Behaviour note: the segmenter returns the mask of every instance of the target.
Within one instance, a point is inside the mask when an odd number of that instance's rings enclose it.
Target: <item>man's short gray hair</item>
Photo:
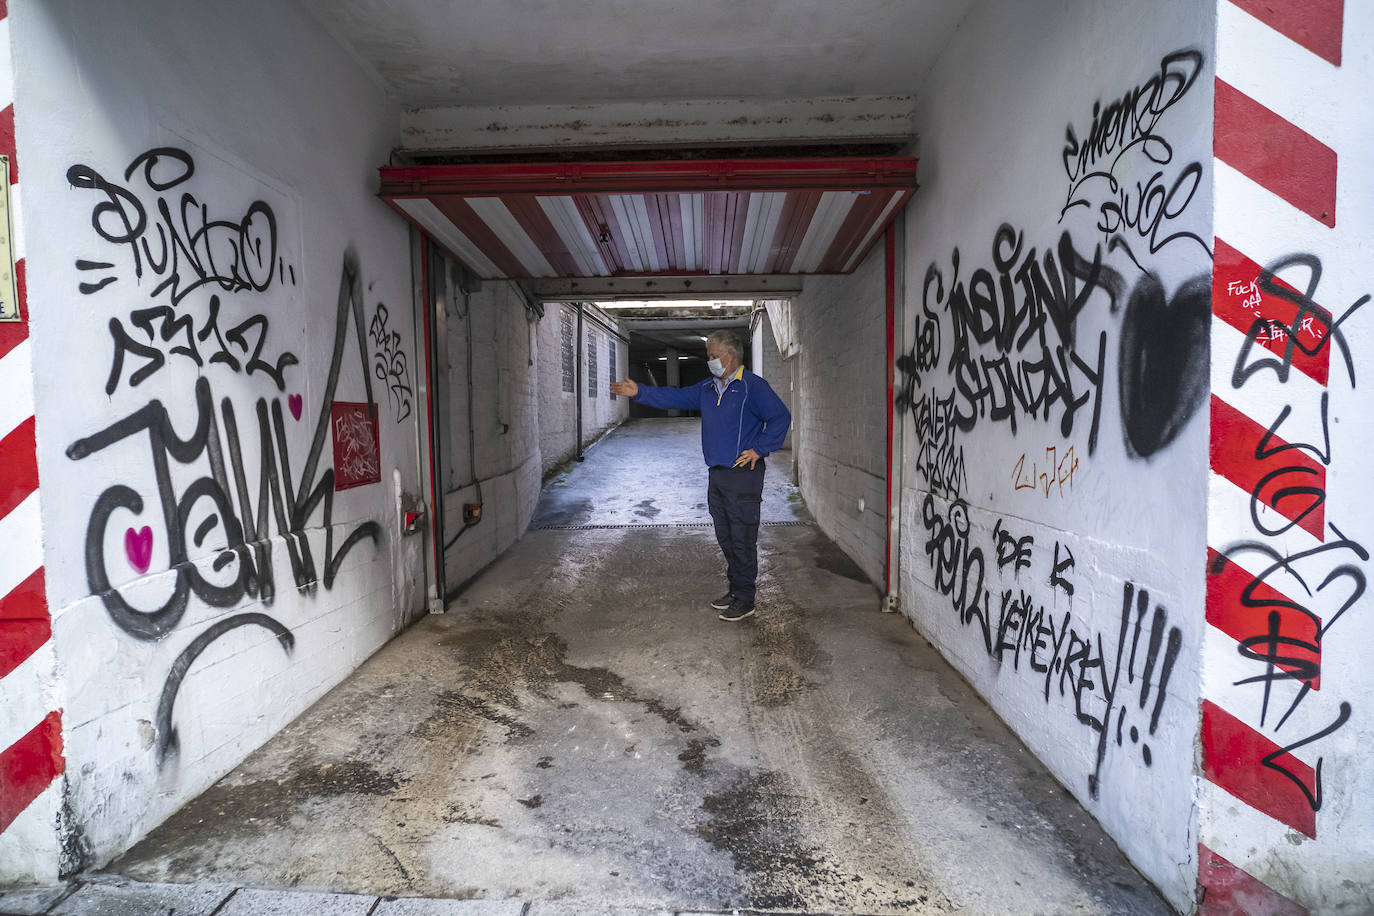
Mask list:
[[[743,357],[743,350],[740,338],[734,331],[726,329],[720,329],[711,333],[707,339],[707,346],[713,343],[731,350],[737,360],[742,361]]]

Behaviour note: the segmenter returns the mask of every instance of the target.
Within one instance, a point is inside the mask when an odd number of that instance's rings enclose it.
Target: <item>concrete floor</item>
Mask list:
[[[642,420],[623,426],[547,487],[530,532],[449,608],[406,631],[245,763],[108,868],[111,875],[142,881],[290,887],[384,895],[555,901],[590,914],[618,907],[718,911],[732,908],[817,913],[1168,913],[1169,909],[1089,817],[901,616],[880,614],[878,590],[812,523],[787,481],[790,455],[775,455],[765,496],[758,616],[739,624],[721,623],[706,603],[724,590],[723,564],[705,515],[705,481],[694,420]]]

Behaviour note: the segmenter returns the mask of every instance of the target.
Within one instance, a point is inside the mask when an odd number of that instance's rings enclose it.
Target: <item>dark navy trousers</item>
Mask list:
[[[709,470],[708,507],[713,521],[718,542],[726,560],[730,594],[744,603],[754,604],[757,573],[757,542],[765,469],[764,460],[759,460],[753,469],[712,466]]]

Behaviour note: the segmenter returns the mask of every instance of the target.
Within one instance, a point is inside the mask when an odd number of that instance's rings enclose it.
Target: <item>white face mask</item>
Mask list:
[[[722,363],[719,359],[710,359],[708,362],[708,368],[712,375],[718,378],[724,374],[724,367]]]

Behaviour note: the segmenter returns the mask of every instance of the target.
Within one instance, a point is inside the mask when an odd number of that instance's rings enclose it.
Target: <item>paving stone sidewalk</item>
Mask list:
[[[0,916],[722,916],[763,916],[763,911],[737,909],[676,911],[658,909],[586,907],[544,901],[502,900],[449,900],[238,887],[208,884],[187,885],[122,881],[90,881],[58,886],[0,892]]]

